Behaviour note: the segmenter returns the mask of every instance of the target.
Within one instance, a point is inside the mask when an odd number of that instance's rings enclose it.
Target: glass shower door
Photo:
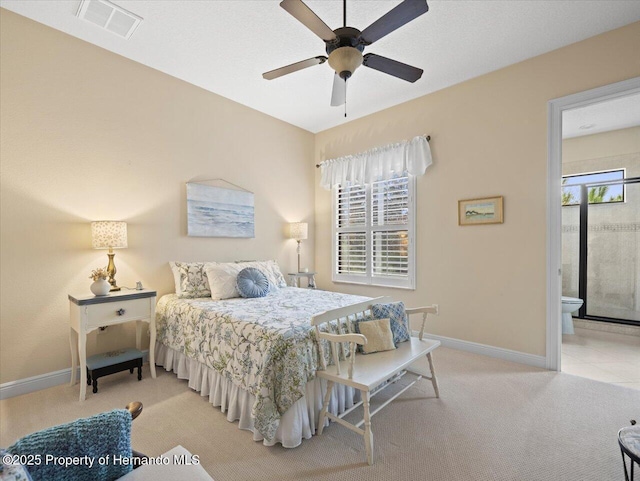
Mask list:
[[[636,322],[640,322],[640,181],[631,179],[617,183],[608,183],[600,185],[590,184],[588,189],[603,193],[608,196],[612,194],[624,196],[624,202],[604,203],[588,203],[587,244],[586,270],[587,274],[586,291],[586,317]]]
[[[579,286],[580,222],[580,214],[579,205],[568,205],[562,208],[562,295],[577,298],[579,297]]]

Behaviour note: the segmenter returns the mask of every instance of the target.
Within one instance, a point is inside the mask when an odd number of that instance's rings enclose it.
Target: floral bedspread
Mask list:
[[[215,370],[237,385],[253,394],[256,399],[252,412],[255,419],[255,428],[268,440],[273,439],[282,414],[304,395],[306,383],[314,378],[319,359],[314,332],[309,322],[312,315],[365,300],[365,297],[325,291],[287,287],[279,289],[262,298],[246,299],[240,298],[217,301],[209,299],[179,299],[175,294],[165,295],[158,302],[156,311],[157,341]]]

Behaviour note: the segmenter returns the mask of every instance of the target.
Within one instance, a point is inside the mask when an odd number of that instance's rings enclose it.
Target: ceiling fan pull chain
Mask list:
[[[345,99],[344,106],[345,108],[344,117],[347,118],[347,83],[347,79],[345,79]],[[346,3],[346,0],[345,1]]]

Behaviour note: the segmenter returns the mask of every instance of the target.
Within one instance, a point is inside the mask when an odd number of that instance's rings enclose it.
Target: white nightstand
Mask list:
[[[299,287],[299,279],[305,277],[303,278],[307,278],[307,287],[311,289],[316,289],[315,276],[316,272],[302,272],[298,273],[289,273],[288,275],[290,279],[290,287]]]
[[[70,343],[72,362],[71,381],[69,385],[73,386],[77,381],[78,357],[80,366],[80,401],[84,401],[86,396],[87,381],[86,366],[86,337],[88,333],[104,326],[110,326],[136,320],[136,348],[141,350],[141,342],[142,322],[148,322],[150,333],[149,361],[152,378],[156,378],[155,363],[155,348],[156,332],[155,317],[156,291],[146,290],[138,291],[123,291],[113,292],[105,296],[95,296],[91,295],[75,296],[69,295],[70,307]]]

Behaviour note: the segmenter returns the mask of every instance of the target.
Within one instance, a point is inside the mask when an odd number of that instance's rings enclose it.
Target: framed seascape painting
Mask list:
[[[458,225],[469,225],[490,224],[503,223],[503,196],[486,198],[462,200],[458,201]]]
[[[223,237],[254,238],[254,194],[247,191],[217,187],[194,183],[187,183],[187,230],[189,236],[206,237]]]

